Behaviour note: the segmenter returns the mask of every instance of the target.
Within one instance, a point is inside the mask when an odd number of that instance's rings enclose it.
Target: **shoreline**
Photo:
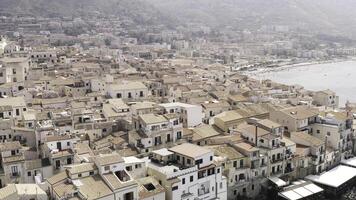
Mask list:
[[[339,97],[339,108],[343,108],[347,101],[354,102],[356,101],[356,96],[344,89],[354,89],[353,83],[348,80],[343,80],[343,77],[354,76],[356,72],[355,72],[354,68],[348,68],[348,65],[355,66],[356,62],[356,57],[351,57],[347,59],[338,59],[319,62],[320,61],[311,62],[307,62],[289,65],[278,67],[272,69],[264,68],[259,70],[253,71],[247,71],[243,73],[245,75],[257,81],[270,80],[276,83],[279,83],[287,85],[298,85],[302,86],[305,90],[313,92],[321,90],[329,89],[335,92]],[[308,71],[312,71],[313,74],[310,80],[314,77],[320,82],[316,84],[309,84],[307,79],[302,78],[296,78],[299,80],[293,80],[293,73],[308,73]],[[315,70],[319,71],[324,71],[321,69],[328,69],[331,68],[333,69],[330,74],[323,72],[323,74],[318,74]],[[333,82],[331,77],[334,74],[339,78]],[[334,68],[339,65],[343,72],[341,72],[337,69]],[[321,84],[320,80],[324,80],[325,82]],[[344,69],[352,71],[345,71]],[[282,74],[288,74],[285,76]]]
[[[288,64],[275,67],[264,67],[258,68],[251,70],[242,71],[241,70],[242,74],[251,76],[257,79],[258,75],[262,75],[267,73],[284,71],[290,69],[300,67],[316,65],[330,64],[347,62],[354,61],[356,61],[356,58],[349,58],[347,59],[338,59],[322,61],[318,61],[304,62],[293,64]]]

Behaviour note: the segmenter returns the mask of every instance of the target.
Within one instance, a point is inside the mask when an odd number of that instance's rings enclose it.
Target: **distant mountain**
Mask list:
[[[161,12],[151,5],[141,0],[0,0],[0,10],[7,13],[12,12],[34,15],[35,16],[58,16],[62,17],[64,16],[68,17],[77,16],[84,13],[93,12],[99,12],[106,15],[114,15],[132,19],[133,20],[138,23],[149,24],[161,24],[159,23],[167,24],[172,23],[169,18],[161,14]]]
[[[314,29],[315,30],[325,31],[336,34],[343,34],[356,33],[356,12],[353,11],[356,7],[356,0],[145,0],[166,15],[172,15],[176,17],[183,23],[192,22],[198,22],[217,27],[222,26],[238,26],[247,27],[253,25],[287,25]]]
[[[226,26],[230,26],[243,29],[260,27],[262,25],[283,25],[317,31],[324,34],[356,38],[356,12],[354,12],[356,5],[356,0],[0,0],[0,11],[9,13],[13,12],[33,15],[36,16],[62,16],[73,17],[92,12],[99,12],[105,15],[114,15],[119,17],[132,19],[136,24],[141,25],[161,24],[172,27],[182,24],[186,24],[190,22],[199,22],[215,28]]]

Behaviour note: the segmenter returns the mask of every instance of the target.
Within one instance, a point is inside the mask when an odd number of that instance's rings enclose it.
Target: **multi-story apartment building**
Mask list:
[[[250,143],[245,142],[233,143],[232,146],[234,148],[248,159],[246,160],[248,170],[250,170],[249,175],[245,181],[249,183],[244,185],[246,187],[241,187],[232,185],[232,189],[227,193],[233,196],[230,197],[244,196],[248,196],[253,197],[257,195],[261,189],[261,186],[265,179],[263,178],[268,177],[268,169],[269,171],[268,164],[269,164],[267,155],[261,153],[261,150]],[[241,174],[237,179],[237,181],[244,180]],[[242,163],[237,163],[237,167],[240,164],[244,164],[243,167],[246,164]],[[241,168],[244,169],[244,167]]]
[[[149,93],[148,94],[148,89],[143,83],[139,82],[126,82],[122,83],[112,83],[108,85],[107,92],[110,97],[115,98],[121,98],[130,101],[141,99],[145,99],[148,97]]]
[[[310,163],[312,167],[312,172],[315,173],[320,173],[324,171],[325,169],[325,155],[326,151],[325,142],[305,132],[293,132],[290,139],[298,145],[302,145],[310,148],[306,149],[309,153],[310,159]]]
[[[326,146],[331,148],[339,152],[338,160],[342,159],[340,158],[346,159],[352,155],[352,147],[353,141],[352,143],[353,127],[352,129],[353,120],[351,116],[348,116],[347,112],[321,112],[316,119],[315,123],[311,125],[311,129],[310,131],[313,136],[318,138],[323,141],[327,140],[326,141]]]
[[[85,199],[112,200],[133,200],[138,199],[138,184],[126,170],[123,158],[117,154],[106,154],[93,157],[91,163],[83,163],[69,166],[62,172],[52,177],[47,180],[49,192],[52,199],[60,200],[72,198]]]
[[[0,112],[0,119],[8,119],[12,118],[16,119],[20,119],[22,118],[23,112],[27,111],[27,106],[24,97],[11,97],[7,98],[1,98],[0,101],[0,107],[6,108],[1,111]]]
[[[129,132],[129,143],[138,148],[143,152],[148,152],[166,145],[172,145],[178,140],[182,139],[183,131],[183,127],[181,122],[180,124],[179,118],[176,114],[172,113],[173,114],[166,114],[162,115],[154,114],[149,114],[139,115],[138,118],[133,118],[133,122],[135,131]]]
[[[1,169],[0,174],[0,187],[2,187],[8,184],[13,183],[23,183],[24,181],[24,175],[25,177],[24,171],[25,159],[23,150],[21,144],[17,141],[13,142],[8,142],[0,143],[1,162],[0,165]]]
[[[198,105],[194,105],[176,102],[177,103],[171,103],[159,104],[159,106],[163,107],[165,111],[165,113],[176,113],[179,117],[180,122],[183,123],[184,128],[191,128],[200,125],[202,122],[203,114],[202,110],[202,106]]]
[[[315,123],[315,120],[318,115],[318,111],[316,111],[310,108],[302,106],[297,106],[299,107],[294,107],[286,108],[279,110],[275,110],[270,112],[270,118],[271,120],[280,124],[284,126],[286,131],[290,132],[308,130],[310,129],[310,125]]]
[[[148,165],[147,173],[152,176],[156,177],[161,185],[166,189],[166,200],[177,199],[193,199],[197,198],[202,199],[227,199],[226,181],[226,177],[222,175],[222,167],[215,164],[213,159],[214,155],[213,151],[203,147],[188,143],[186,143],[173,147],[168,150],[164,149],[152,152],[153,153],[151,161]]]
[[[334,108],[338,107],[339,105],[339,96],[336,95],[336,93],[330,90],[326,90],[322,91],[319,91],[314,93],[313,99],[316,105],[321,106],[329,107]]]
[[[0,83],[5,84],[3,83],[23,82],[28,79],[27,78],[27,77],[30,65],[29,60],[30,59],[22,57],[18,58],[12,58],[6,57],[8,58],[4,58],[0,59]]]
[[[215,162],[221,164],[223,171],[223,175],[227,177],[227,197],[232,200],[237,198],[240,196],[251,197],[255,197],[259,193],[260,189],[260,184],[255,182],[258,178],[252,172],[251,163],[249,162],[249,158],[238,151],[232,146],[228,145],[221,145],[212,147],[216,156],[215,158]]]
[[[49,158],[49,160],[55,172],[61,171],[65,165],[69,165],[74,163],[74,146],[79,139],[74,137],[71,135],[54,135],[52,136],[48,136],[47,135],[45,144],[43,146],[43,151],[42,156],[45,158]]]

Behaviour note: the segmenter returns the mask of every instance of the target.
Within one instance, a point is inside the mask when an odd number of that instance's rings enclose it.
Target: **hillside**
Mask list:
[[[183,23],[192,22],[198,22],[217,27],[222,26],[234,26],[247,27],[253,25],[271,25],[275,24],[282,25],[287,25],[308,28],[338,34],[351,32],[356,34],[356,25],[355,20],[356,14],[353,10],[356,6],[356,1],[350,0],[259,0],[171,0],[144,0],[151,4],[163,13],[167,15],[172,15],[176,17]]]
[[[104,15],[114,15],[131,19],[137,23],[148,24],[168,24],[173,22],[168,17],[163,15],[151,5],[141,0],[0,0],[0,11],[8,13],[15,13],[26,14],[36,16],[43,16],[74,17],[84,13],[98,12]]]

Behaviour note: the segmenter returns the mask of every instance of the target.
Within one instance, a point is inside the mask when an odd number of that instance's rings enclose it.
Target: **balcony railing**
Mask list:
[[[179,176],[184,176],[182,175],[188,174],[194,172],[198,170],[197,166],[193,166],[193,167],[188,168],[176,171],[176,172],[171,173],[167,174],[167,179],[170,179],[175,178]]]
[[[283,160],[282,156],[281,158],[271,159],[271,163],[273,163],[282,162]]]
[[[11,178],[15,178],[20,176],[20,173],[18,172],[12,172],[11,174]]]
[[[198,189],[198,196],[201,196],[209,193],[210,192],[209,189]]]
[[[285,173],[290,173],[294,171],[294,168],[290,167],[286,167],[285,169]]]

